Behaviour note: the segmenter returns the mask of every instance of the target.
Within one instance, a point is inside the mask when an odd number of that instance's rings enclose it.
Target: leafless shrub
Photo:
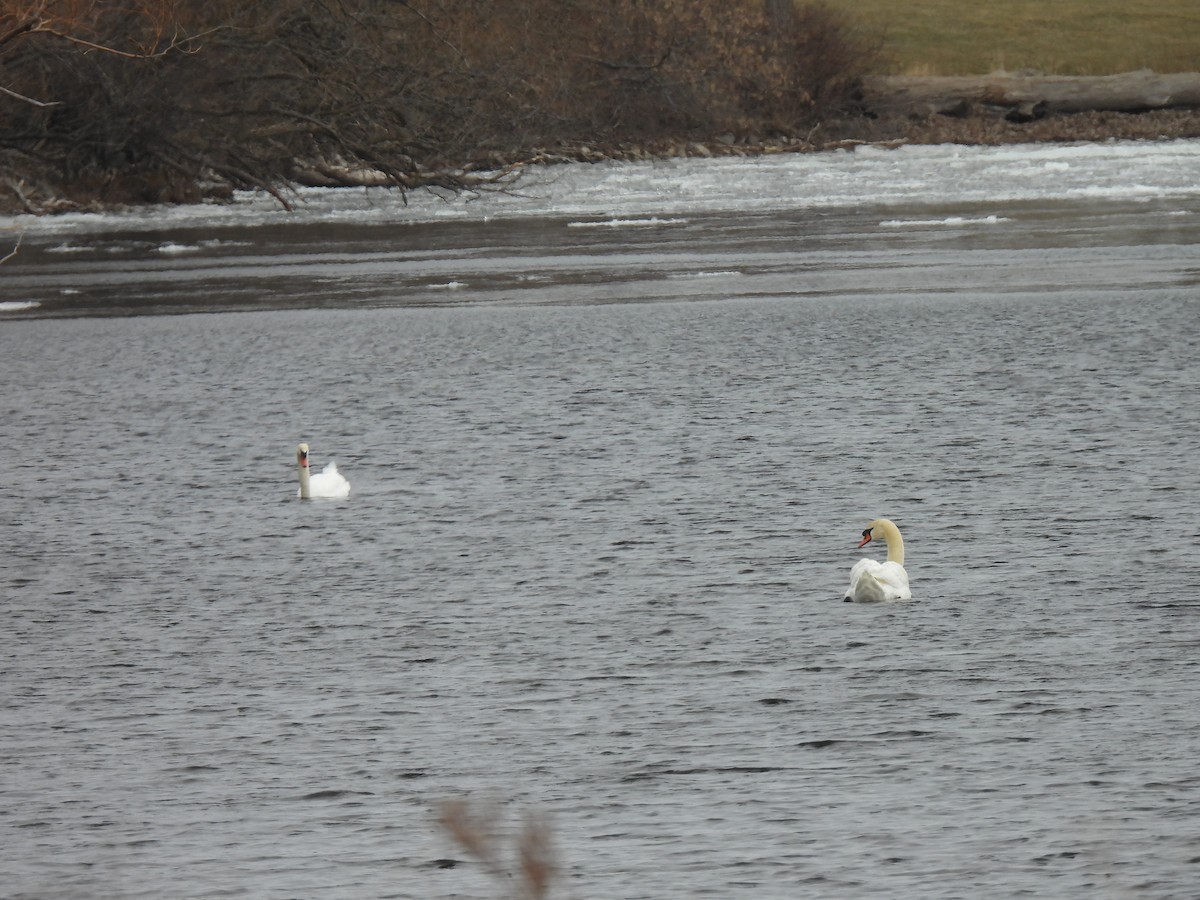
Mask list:
[[[359,172],[404,189],[434,177],[454,188],[454,173],[519,159],[525,150],[562,141],[619,141],[714,135],[729,130],[788,133],[849,102],[874,49],[843,18],[822,6],[793,7],[785,0],[735,0],[724,4],[677,0],[284,0],[269,2],[129,0],[119,6],[97,0],[9,0],[0,13],[0,168],[10,175],[0,189],[10,205],[32,210],[64,197],[103,203],[194,200],[205,185],[272,190],[286,204],[282,188],[304,171],[353,182]]]
[[[849,106],[876,55],[876,45],[840,14],[822,5],[793,6],[777,2],[713,4],[668,0],[646,5],[634,0],[616,0],[610,9],[611,22],[596,31],[608,38],[593,55],[594,62],[607,76],[608,101],[594,104],[595,109],[611,108],[621,116],[614,128],[658,136],[667,131],[713,134],[728,129],[770,130],[793,134],[824,114]]]

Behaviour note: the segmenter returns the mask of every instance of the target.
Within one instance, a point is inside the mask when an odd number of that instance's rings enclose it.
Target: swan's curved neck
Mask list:
[[[309,499],[310,495],[310,474],[307,460],[302,459],[298,461],[300,490],[300,497],[303,499]]]
[[[887,559],[900,565],[904,565],[904,543],[898,528],[891,520],[881,520],[875,527],[886,543],[888,551]]]

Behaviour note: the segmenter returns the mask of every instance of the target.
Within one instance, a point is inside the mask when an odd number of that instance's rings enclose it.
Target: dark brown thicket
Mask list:
[[[294,178],[354,181],[369,177],[405,188],[433,177],[452,187],[465,181],[462,170],[517,160],[534,148],[562,143],[644,141],[794,133],[851,103],[877,47],[827,7],[777,0],[360,0],[216,0],[201,5],[180,0],[0,0],[0,203],[36,211],[70,203],[182,201],[235,186],[281,191]]]

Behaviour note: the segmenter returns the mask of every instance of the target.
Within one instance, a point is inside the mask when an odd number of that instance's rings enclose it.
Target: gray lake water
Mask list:
[[[493,811],[506,867],[516,870],[512,833],[527,814],[547,816],[560,869],[550,896],[571,898],[1188,897],[1200,882],[1200,547],[1199,199],[1023,201],[708,215],[608,227],[570,217],[399,225],[322,224],[118,231],[82,239],[32,233],[1,277],[10,310],[0,322],[4,656],[0,668],[0,880],[6,898],[500,898],[516,893],[436,826],[439,803],[460,798]],[[840,602],[857,549],[858,532],[875,516],[894,518],[905,535],[914,600],[880,607]],[[316,467],[333,458],[354,487],[347,501],[299,502],[293,453],[306,439]]]

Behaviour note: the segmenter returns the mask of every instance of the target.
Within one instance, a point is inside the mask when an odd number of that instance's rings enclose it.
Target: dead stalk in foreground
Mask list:
[[[479,862],[492,877],[506,881],[511,874],[502,861],[497,833],[498,811],[491,803],[475,809],[467,800],[449,800],[440,804],[437,821],[450,837],[465,851]],[[544,816],[526,813],[515,844],[516,896],[530,900],[542,900],[548,896],[551,884],[558,870],[549,825]]]

